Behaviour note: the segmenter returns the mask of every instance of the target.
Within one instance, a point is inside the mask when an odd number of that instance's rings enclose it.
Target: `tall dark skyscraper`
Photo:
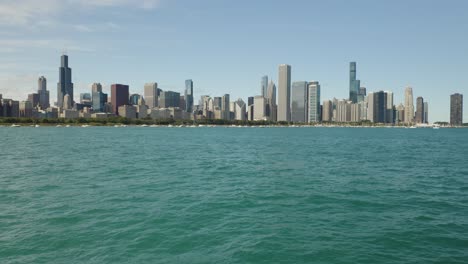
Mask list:
[[[193,95],[193,81],[190,79],[185,81],[185,94],[184,92],[185,106],[186,112],[191,113],[193,112],[193,106],[194,102]]]
[[[387,93],[383,91],[378,91],[380,92],[369,93],[368,96],[368,108],[367,119],[375,123],[386,123],[387,119],[386,114],[387,116],[387,101],[388,95]]]
[[[114,114],[118,115],[118,108],[123,105],[128,105],[129,101],[129,86],[127,85],[118,84],[115,84],[111,85],[111,102]]]
[[[73,92],[72,73],[72,69],[68,67],[68,56],[66,55],[62,55],[61,58],[61,66],[59,69],[59,81],[57,85],[57,106],[59,107],[63,107],[64,97],[67,93],[70,97],[73,105],[73,101],[74,96]]]
[[[353,102],[353,103],[357,103],[358,101],[358,97],[360,86],[360,80],[357,80],[356,78],[357,74],[356,73],[357,69],[356,62],[351,62],[350,65],[350,79],[349,96],[349,100]]]
[[[456,93],[456,94],[451,95],[450,100],[451,98],[450,111],[450,124],[454,126],[461,126],[463,123],[463,95],[461,94]]]
[[[38,89],[39,99],[39,103],[42,109],[47,109],[50,105],[49,95],[49,91],[47,89],[47,81],[45,77],[43,76],[41,76],[38,80]],[[33,107],[35,107],[34,104]]]
[[[254,97],[248,97],[248,106],[255,104],[254,103]]]
[[[425,120],[424,115],[424,101],[423,97],[418,97],[416,101],[416,107],[415,118],[414,118],[416,123],[424,123]]]
[[[261,79],[261,95],[266,98],[268,97],[268,76],[263,76]]]

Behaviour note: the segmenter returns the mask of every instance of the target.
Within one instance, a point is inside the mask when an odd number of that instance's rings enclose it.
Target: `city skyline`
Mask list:
[[[196,3],[181,1],[108,1],[104,4],[92,4],[88,1],[61,2],[46,0],[39,5],[49,6],[48,11],[38,8],[39,2],[19,0],[17,5],[0,3],[0,25],[2,49],[2,59],[0,78],[0,93],[9,98],[24,98],[34,89],[38,76],[45,76],[49,82],[50,98],[57,98],[56,90],[51,88],[58,82],[56,54],[64,50],[73,58],[74,101],[78,101],[78,94],[89,91],[91,83],[100,82],[105,93],[110,94],[110,84],[123,83],[130,85],[130,93],[140,92],[145,83],[156,81],[162,89],[184,93],[184,80],[191,78],[198,84],[194,95],[195,101],[203,94],[220,95],[230,93],[232,99],[258,95],[258,79],[266,74],[277,83],[277,65],[287,63],[293,67],[291,81],[318,80],[321,85],[322,98],[349,98],[349,62],[358,61],[357,79],[370,91],[390,90],[394,92],[396,104],[404,101],[404,91],[407,86],[414,87],[414,98],[421,96],[430,103],[431,120],[449,121],[450,95],[454,93],[467,94],[467,86],[462,76],[468,71],[467,59],[464,50],[468,43],[467,37],[462,33],[468,20],[462,11],[468,7],[466,1],[433,1],[430,5],[423,1],[381,3],[377,5],[369,1],[343,2],[330,2],[297,1],[285,3],[277,2],[218,1],[200,1]],[[309,9],[323,11],[313,17],[300,17],[286,14]],[[284,23],[271,18],[285,13],[288,22]],[[242,11],[243,22],[236,19],[237,14],[228,10]],[[62,15],[71,10],[77,15],[72,18]],[[356,16],[348,10],[358,10],[366,15]],[[305,36],[303,41],[292,41],[299,35]],[[123,34],[129,38],[118,41]],[[437,13],[438,21],[431,19]],[[271,39],[268,45],[264,45],[266,39]],[[468,109],[463,109],[466,117]]]
[[[431,123],[429,119],[429,103],[421,96],[417,96],[415,109],[412,87],[406,87],[404,104],[394,105],[394,93],[390,91],[367,92],[366,88],[360,86],[360,82],[357,78],[357,62],[350,62],[349,67],[350,84],[349,89],[349,98],[343,99],[324,100],[321,105],[321,87],[318,81],[291,81],[291,65],[284,64],[278,65],[278,79],[279,89],[277,102],[276,87],[271,79],[267,87],[268,76],[261,76],[260,95],[248,97],[248,107],[247,114],[239,119],[236,110],[236,101],[230,101],[230,94],[225,94],[221,97],[201,96],[199,105],[194,105],[194,87],[192,78],[185,80],[185,89],[183,94],[158,88],[158,82],[146,83],[143,88],[143,93],[130,94],[130,85],[118,84],[112,84],[110,98],[103,92],[101,83],[93,83],[90,92],[80,94],[79,102],[75,102],[72,96],[74,92],[71,71],[68,62],[68,54],[60,56],[59,79],[57,86],[57,100],[54,108],[49,108],[49,92],[47,88],[47,79],[42,75],[38,80],[38,93],[29,94],[27,100],[21,101],[10,98],[5,98],[0,93],[0,117],[56,117],[69,118],[88,117],[101,118],[105,116],[114,115],[130,118],[143,118],[150,117],[154,119],[168,118],[179,119],[189,119],[260,120],[307,123],[319,123],[323,120],[337,122],[352,122],[369,121],[373,123],[400,124],[426,124]],[[463,106],[459,107],[459,121],[453,122],[453,95],[451,95],[450,116],[450,122],[453,126],[462,124]],[[240,97],[237,102],[243,101]]]

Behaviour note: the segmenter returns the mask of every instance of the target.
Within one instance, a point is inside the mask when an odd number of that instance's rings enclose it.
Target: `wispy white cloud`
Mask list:
[[[60,20],[60,14],[83,9],[97,8],[122,7],[134,8],[147,10],[154,9],[160,6],[161,0],[39,0],[17,0],[13,1],[9,0],[0,0],[0,26],[26,26],[51,25]]]
[[[120,26],[112,22],[105,22],[107,23],[91,24],[81,24],[73,25],[72,27],[76,30],[80,32],[99,32],[106,31],[106,32],[113,31],[111,32],[116,31],[121,28]]]
[[[0,39],[0,53],[15,53],[24,51],[26,49],[50,49],[60,51],[67,50],[67,51],[90,52],[94,52],[94,49],[83,46],[78,45],[72,41],[68,41],[60,39]]]

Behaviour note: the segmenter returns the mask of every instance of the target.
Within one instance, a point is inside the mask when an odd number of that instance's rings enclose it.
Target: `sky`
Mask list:
[[[156,82],[164,90],[183,92],[185,79],[194,79],[195,104],[201,95],[220,96],[228,92],[233,100],[260,94],[261,76],[267,75],[277,83],[279,64],[292,65],[292,81],[319,81],[321,85],[321,100],[349,98],[349,62],[357,61],[357,77],[368,91],[393,90],[395,104],[403,103],[405,86],[413,86],[414,98],[421,96],[429,103],[429,122],[449,120],[450,95],[456,92],[468,95],[468,0],[353,0],[303,0],[127,0],[0,0],[0,93],[5,98],[25,100],[28,94],[37,91],[37,77],[46,76],[52,101],[56,101],[58,69],[62,52],[68,54],[75,87],[75,101],[79,99],[79,93],[90,92],[92,83],[100,82],[109,93],[111,83],[129,84],[131,93],[143,93],[144,82]],[[468,116],[468,107],[464,108],[464,117]]]

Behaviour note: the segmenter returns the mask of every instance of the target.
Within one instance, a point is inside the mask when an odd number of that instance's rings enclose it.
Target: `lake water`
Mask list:
[[[310,128],[158,128],[128,127],[16,128],[2,127],[0,134],[0,263],[468,263],[468,129]]]

